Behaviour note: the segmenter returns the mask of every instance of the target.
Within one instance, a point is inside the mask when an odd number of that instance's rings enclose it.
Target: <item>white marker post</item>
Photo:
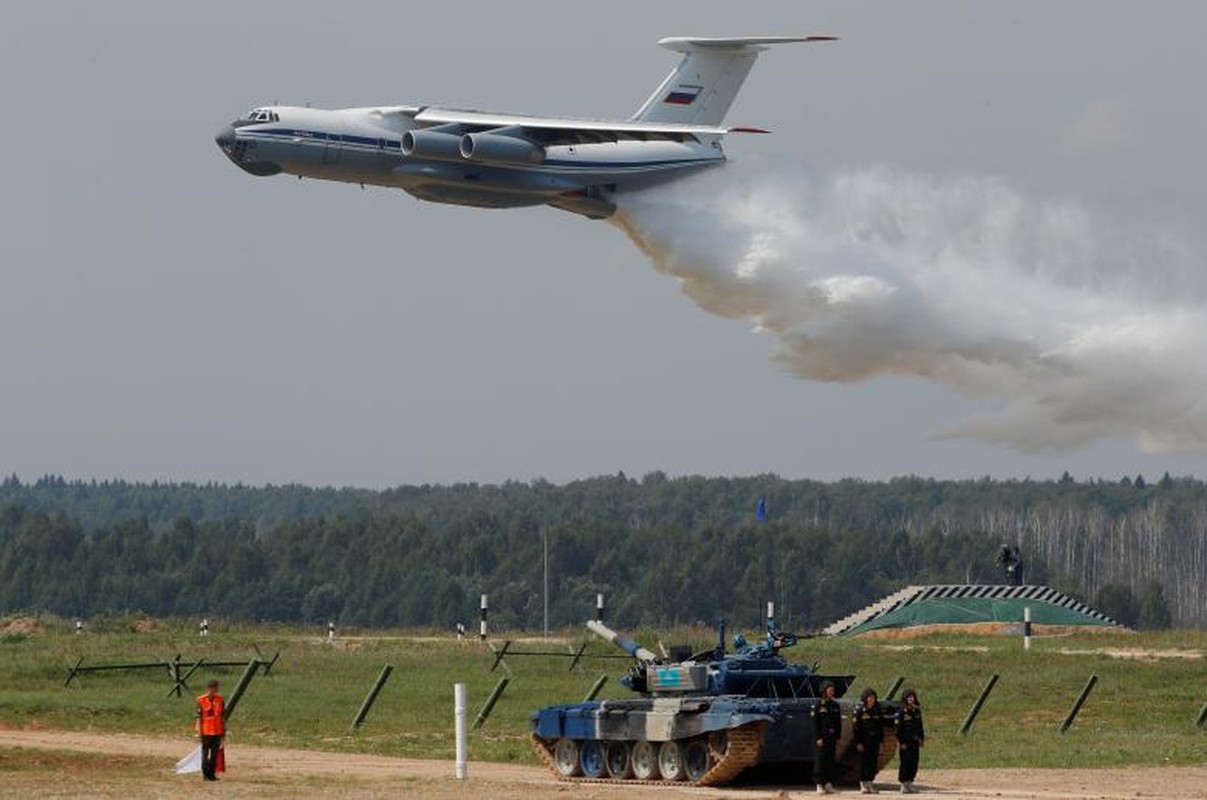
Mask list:
[[[1024,608],[1023,638],[1024,650],[1028,652],[1031,648],[1032,632],[1032,614],[1030,606]]]
[[[596,622],[603,622],[605,607],[604,595],[601,593],[597,593],[596,604]]]
[[[480,640],[484,642],[487,638],[487,624],[488,602],[488,596],[484,592],[480,597]]]
[[[455,739],[455,776],[457,780],[465,780],[467,776],[467,716],[466,684],[457,682],[454,687]]]
[[[774,601],[767,601],[767,625],[768,629],[773,629],[775,625],[775,605]]]

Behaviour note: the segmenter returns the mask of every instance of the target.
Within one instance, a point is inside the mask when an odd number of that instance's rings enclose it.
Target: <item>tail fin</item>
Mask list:
[[[668,49],[685,54],[678,65],[631,118],[635,121],[705,125],[720,125],[760,52],[773,43],[831,41],[836,37],[822,36],[803,37],[703,38],[676,37],[661,39],[658,44]]]

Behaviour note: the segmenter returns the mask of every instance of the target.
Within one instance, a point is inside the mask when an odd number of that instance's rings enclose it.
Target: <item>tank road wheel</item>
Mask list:
[[[579,762],[583,776],[589,778],[598,778],[603,776],[605,771],[604,744],[597,740],[587,740],[582,743],[580,750]]]
[[[707,741],[702,737],[698,737],[688,742],[683,755],[684,767],[687,780],[694,783],[699,781],[706,774],[713,764],[710,758],[710,751]]]
[[[677,741],[665,741],[660,747],[658,753],[658,766],[659,772],[664,780],[671,781],[683,780],[685,776],[684,754],[682,746]]]
[[[658,755],[654,744],[647,741],[638,741],[631,748],[631,765],[634,776],[641,780],[649,780],[658,778]]]
[[[554,746],[553,759],[555,768],[561,777],[577,777],[580,773],[579,744],[573,740],[565,738],[559,738]]]
[[[633,773],[631,758],[632,748],[628,742],[616,741],[607,743],[605,751],[605,759],[607,772],[610,778],[621,780],[629,778]]]

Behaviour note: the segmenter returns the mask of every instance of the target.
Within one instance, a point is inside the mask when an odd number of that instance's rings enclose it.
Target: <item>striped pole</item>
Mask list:
[[[1032,632],[1032,613],[1031,609],[1028,605],[1024,610],[1023,637],[1024,650],[1028,652],[1031,648]]]
[[[487,625],[488,599],[487,594],[483,593],[480,597],[480,640],[484,642],[487,638]]]

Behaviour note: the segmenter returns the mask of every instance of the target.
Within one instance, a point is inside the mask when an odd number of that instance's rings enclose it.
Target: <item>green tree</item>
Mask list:
[[[338,587],[330,583],[323,583],[314,587],[307,592],[302,603],[301,610],[303,619],[308,622],[322,623],[339,619],[344,604]]]
[[[1171,615],[1167,606],[1161,585],[1155,581],[1150,581],[1144,586],[1139,599],[1138,627],[1143,630],[1165,630],[1171,627]]]
[[[1122,624],[1129,627],[1136,627],[1140,616],[1140,607],[1130,588],[1115,584],[1106,584],[1101,586],[1095,596],[1095,606],[1098,610]]]

